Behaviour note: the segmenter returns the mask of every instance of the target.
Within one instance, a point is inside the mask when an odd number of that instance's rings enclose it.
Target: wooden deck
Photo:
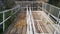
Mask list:
[[[33,12],[33,16],[36,24],[36,28],[38,33],[47,33],[47,34],[51,33],[51,31],[48,26],[48,25],[44,20],[44,18],[42,14],[44,12],[41,11],[39,12]],[[41,14],[41,12],[42,12],[42,13]]]
[[[26,34],[26,19],[25,21],[26,17],[26,13],[24,12],[20,12],[17,18],[17,20],[14,24],[12,28],[9,30],[8,30],[6,34]]]
[[[34,23],[36,28],[37,33],[42,34],[40,33],[44,34],[42,33],[47,34],[52,34],[52,32],[53,30],[49,28],[49,24],[51,23],[47,23],[43,15],[44,12],[40,11],[41,12],[31,12],[34,14],[32,14],[34,19]],[[17,18],[17,20],[14,24],[12,28],[5,33],[7,34],[26,34],[27,30],[26,17],[26,12],[20,12]],[[45,16],[46,16],[46,15],[45,14]],[[52,28],[52,27],[51,26],[51,28]]]

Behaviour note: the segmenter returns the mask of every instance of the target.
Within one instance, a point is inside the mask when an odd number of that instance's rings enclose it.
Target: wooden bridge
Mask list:
[[[15,10],[15,12],[12,15],[14,15],[14,14],[18,13],[15,19],[15,20],[13,20],[15,22],[13,23],[8,27],[7,31],[4,34],[60,34],[60,27],[59,27],[59,24],[54,23],[54,21],[50,18],[50,15],[52,15],[51,13],[47,12],[47,9],[46,9],[47,6],[51,4],[46,5],[47,3],[42,2],[42,5],[36,6],[35,7],[30,6],[33,4],[30,2],[30,5],[28,1],[25,6],[23,6],[25,4],[22,2],[23,4],[18,3],[21,5],[17,5],[17,7],[14,8],[9,10],[3,11],[3,12],[0,12],[0,13],[3,13],[3,22],[0,23],[0,24],[3,24],[3,32],[5,29],[4,29],[5,27],[4,27],[5,24],[3,23],[8,20],[11,16],[9,16],[7,19],[4,19],[4,16],[5,16],[5,12],[12,11]],[[38,3],[38,2],[33,2],[33,3]],[[48,11],[51,11],[51,7],[50,10],[48,10]],[[58,21],[58,20],[56,22]],[[41,4],[41,3],[40,3]],[[55,7],[55,6],[54,6]],[[58,14],[59,15],[59,14]],[[54,15],[53,15],[54,16]],[[53,17],[54,18],[54,17]]]

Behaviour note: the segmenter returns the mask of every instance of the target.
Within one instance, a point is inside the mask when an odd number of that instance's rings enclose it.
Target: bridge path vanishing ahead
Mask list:
[[[40,3],[40,2],[30,2],[30,1],[25,3],[26,2],[18,3],[19,5],[16,7],[2,12],[0,12],[1,14],[3,14],[3,19],[2,19],[3,21],[0,23],[0,25],[3,24],[3,33],[5,29],[5,21],[7,21],[9,19],[14,16],[13,15],[15,15],[18,11],[20,11],[19,14],[17,15],[17,18],[15,18],[16,20],[14,20],[14,22],[12,23],[12,25],[9,26],[8,30],[6,31],[6,34],[60,34],[60,27],[59,27],[60,25],[56,24],[50,18],[52,16],[53,18],[55,18],[52,13],[49,12],[55,12],[56,11],[56,12],[60,12],[60,8],[58,8],[54,6],[47,3],[42,2]],[[9,17],[5,19],[5,14],[6,12],[9,12],[9,11],[12,12],[12,16],[10,16]],[[55,20],[58,20],[56,22],[59,22],[59,19],[56,18]],[[60,13],[56,14],[56,15],[58,15],[58,17],[60,16]],[[28,9],[27,11],[20,11],[22,9],[22,10],[25,10]],[[31,5],[34,6],[37,5],[36,7],[31,7]],[[37,9],[37,11],[33,11]],[[37,3],[39,4],[37,5]],[[30,9],[30,12],[29,9]],[[27,4],[25,5],[25,4]],[[34,4],[36,4],[34,5]],[[27,8],[25,9],[25,8]],[[57,9],[55,10],[55,9]],[[38,10],[40,10],[38,11]],[[57,11],[57,10],[59,10]],[[50,16],[50,15],[52,15]],[[40,5],[41,4],[41,5]],[[24,9],[23,8],[24,8]],[[32,10],[32,11],[31,11]],[[4,19],[5,19],[5,20]]]
[[[42,11],[33,11],[32,13],[34,20],[34,24],[36,28],[36,33],[39,34],[37,33],[42,34],[52,34],[52,30],[53,32],[54,30],[51,26],[51,24],[49,28],[49,24],[51,23],[46,23],[46,19],[44,22],[44,16],[43,18],[42,14],[46,13]],[[17,19],[12,28],[12,25],[10,30],[9,28],[9,30],[5,33],[8,34],[28,34],[26,33],[27,31],[27,27],[26,16],[26,12],[22,11],[18,14],[18,15]],[[46,14],[45,18],[47,16]],[[31,32],[35,33],[33,31]],[[31,23],[30,25],[32,26]],[[31,28],[33,29],[33,27]],[[30,28],[29,27],[29,29],[30,29]]]

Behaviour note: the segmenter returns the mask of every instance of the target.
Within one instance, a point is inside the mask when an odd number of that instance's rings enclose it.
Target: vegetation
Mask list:
[[[6,8],[4,9],[9,9],[13,7],[15,5],[15,1],[13,0],[4,0],[4,3]]]
[[[0,0],[1,1],[0,4],[0,12],[6,10],[13,8],[13,7],[15,4],[15,0]],[[5,22],[5,26],[6,28],[5,29],[6,31],[8,27],[12,22],[14,18],[14,15],[13,18],[12,16],[10,20],[9,18],[9,20]],[[11,12],[11,11],[7,12],[5,14],[5,20],[8,16],[12,15]],[[3,15],[1,12],[0,17],[0,24],[2,22],[3,18],[2,14]],[[2,29],[2,25],[0,25],[0,34],[4,33],[3,32]],[[4,5],[1,5],[2,4]]]
[[[60,7],[60,0],[49,0],[49,3],[58,7]]]

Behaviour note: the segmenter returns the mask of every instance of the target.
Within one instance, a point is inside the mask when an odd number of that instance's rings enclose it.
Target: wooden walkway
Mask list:
[[[26,13],[24,12],[20,12],[17,18],[17,19],[14,24],[12,28],[11,26],[11,29],[7,31],[7,33],[5,34],[26,34],[26,19],[25,21],[26,17]]]
[[[35,23],[35,24],[37,31],[37,33],[41,34],[42,33],[46,34],[44,33],[49,34],[50,33],[51,34],[52,33],[48,26],[48,25],[45,21],[47,20],[44,20],[44,18],[42,14],[44,13],[42,11],[36,12],[38,11],[34,12],[33,11],[33,15]]]
[[[16,21],[13,26],[14,27],[10,27],[12,28],[10,29],[5,33],[8,34],[26,34],[27,30],[26,17],[26,12],[23,12],[23,11],[19,13]],[[45,19],[44,21],[44,16],[41,15],[45,12],[40,12],[42,11],[38,12],[32,12],[33,14],[34,22],[36,29],[37,33],[41,34],[45,33],[43,34],[52,34],[52,32],[48,25],[50,24],[45,22],[47,21]],[[51,26],[51,28],[52,28],[52,27]]]

